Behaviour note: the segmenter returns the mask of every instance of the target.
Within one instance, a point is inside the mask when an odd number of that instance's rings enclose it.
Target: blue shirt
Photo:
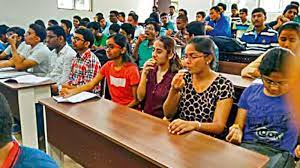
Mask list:
[[[249,50],[256,50],[265,51],[271,48],[278,46],[278,39],[277,37],[278,35],[276,31],[268,27],[266,27],[263,31],[258,34],[255,30],[256,29],[253,29],[244,33],[241,38],[240,40],[242,44],[246,45],[246,49]]]
[[[0,53],[4,51],[6,48],[6,47],[1,41],[0,43]]]
[[[240,98],[238,106],[243,109],[247,110],[247,117],[245,125],[243,140],[245,142],[250,142],[267,144],[275,148],[285,150],[290,151],[292,154],[297,143],[298,132],[296,128],[292,122],[291,114],[287,107],[284,96],[272,97],[265,95],[263,91],[265,87],[261,84],[254,84],[245,89],[243,93]]]
[[[229,21],[227,20],[223,14],[222,14],[219,20],[215,21],[211,20],[208,22],[208,25],[214,28],[212,31],[207,32],[207,35],[216,36],[222,36],[231,37],[231,30]]]
[[[45,168],[58,168],[58,166],[48,155],[41,151],[36,149],[20,146],[20,154],[16,163],[14,167],[15,168],[36,168],[40,167]]]
[[[73,34],[70,34],[66,35],[66,41],[70,47],[71,45],[72,47],[72,40]]]

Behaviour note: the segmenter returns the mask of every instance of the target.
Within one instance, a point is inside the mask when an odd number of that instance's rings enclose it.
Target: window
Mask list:
[[[92,7],[92,3],[91,0],[57,0],[57,2],[58,8],[63,9],[69,9],[80,10],[84,10],[91,11]]]

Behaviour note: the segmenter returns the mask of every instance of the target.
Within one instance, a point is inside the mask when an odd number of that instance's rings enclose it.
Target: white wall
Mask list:
[[[196,19],[196,13],[199,11],[205,11],[208,16],[208,12],[211,6],[211,0],[178,0],[178,5],[180,10],[180,8],[186,9],[188,13],[189,21],[192,21]]]
[[[89,17],[91,20],[97,12],[102,12],[107,18],[109,14],[109,11],[115,9],[119,11],[124,11],[127,15],[131,9],[138,13],[140,17],[139,21],[144,21],[149,15],[152,10],[153,0],[92,0],[93,6],[92,12],[87,11],[67,10],[61,9],[57,9],[57,0],[0,0],[0,9],[1,13],[0,18],[0,24],[6,24],[10,26],[21,26],[27,28],[29,24],[33,22],[37,19],[41,19],[47,24],[48,19],[55,19],[59,21],[64,18],[68,19],[72,19],[73,16],[78,14],[82,17]]]

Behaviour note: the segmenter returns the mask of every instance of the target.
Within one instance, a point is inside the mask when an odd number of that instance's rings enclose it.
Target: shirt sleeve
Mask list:
[[[140,80],[140,75],[137,67],[135,66],[131,66],[133,67],[130,67],[128,75],[129,75],[130,84],[131,86],[138,85]]]
[[[243,69],[242,68],[241,75],[241,76],[252,77],[250,74],[254,73],[255,71],[259,69],[260,64],[265,54],[263,54],[260,56],[248,65]]]
[[[36,62],[38,63],[36,64],[40,64],[44,61],[45,61],[46,58],[47,60],[50,54],[50,53],[49,51],[49,55],[47,55],[43,52],[41,50],[37,50],[33,52],[31,52],[33,53],[29,55],[27,59],[32,60]]]
[[[11,55],[12,54],[11,45],[9,45],[3,52],[7,55]]]
[[[248,104],[247,99],[251,92],[251,86],[250,86],[246,88],[243,92],[240,98],[238,103],[238,107],[241,108],[248,110],[249,109],[249,105]]]
[[[109,68],[111,64],[110,61],[106,63],[101,67],[100,72],[100,74],[106,77],[107,75],[107,71]]]
[[[71,70],[71,66],[73,58],[73,56],[69,55],[68,56],[67,55],[63,61],[63,68],[61,78],[59,81],[60,85],[61,84],[67,81],[69,74],[70,76]]]
[[[222,80],[226,80],[225,81],[224,85],[221,85],[219,97],[219,100],[225,100],[223,99],[233,98],[234,96],[234,88],[232,82],[224,78],[220,79]]]
[[[72,60],[71,67],[68,80],[67,83],[67,84],[71,85],[73,80],[74,73],[73,69],[75,68],[76,62],[76,58],[75,56]]]

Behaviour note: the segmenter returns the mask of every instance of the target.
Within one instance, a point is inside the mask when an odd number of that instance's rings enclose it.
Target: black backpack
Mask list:
[[[245,46],[238,41],[236,39],[223,36],[212,36],[210,37],[218,47],[219,49],[219,51],[227,52],[231,52],[244,51],[246,50]]]

